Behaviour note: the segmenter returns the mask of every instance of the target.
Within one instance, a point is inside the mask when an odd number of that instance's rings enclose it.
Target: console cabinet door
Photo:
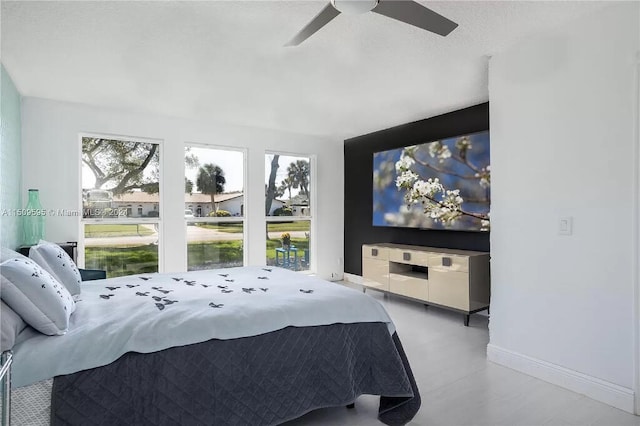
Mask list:
[[[429,273],[429,302],[462,310],[469,310],[469,274],[465,272],[461,272],[437,269],[438,268],[430,268]]]
[[[389,264],[387,260],[381,260],[365,257],[362,258],[363,267],[363,285],[376,289],[388,291],[389,289]]]

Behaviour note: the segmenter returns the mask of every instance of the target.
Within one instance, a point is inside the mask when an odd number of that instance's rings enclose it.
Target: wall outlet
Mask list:
[[[572,217],[561,217],[559,221],[559,225],[558,234],[561,235],[568,236],[572,235]]]

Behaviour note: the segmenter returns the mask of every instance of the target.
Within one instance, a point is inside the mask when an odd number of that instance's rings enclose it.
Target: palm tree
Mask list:
[[[310,170],[309,166],[309,162],[305,160],[298,160],[294,163],[295,162],[291,162],[287,170],[288,177],[292,180],[292,185],[294,189],[300,188],[303,193],[308,199],[309,195],[309,174]]]
[[[283,196],[285,191],[288,191],[290,201],[292,197],[291,192],[292,187],[293,189],[293,179],[291,176],[287,176],[287,177],[283,179],[279,188],[278,187],[278,192],[280,192]]]
[[[211,203],[215,213],[217,211],[217,207],[215,203],[215,194],[224,192],[224,186],[226,182],[223,170],[218,166],[211,163],[207,163],[199,168],[196,183],[198,190],[202,193],[209,194],[211,198]]]

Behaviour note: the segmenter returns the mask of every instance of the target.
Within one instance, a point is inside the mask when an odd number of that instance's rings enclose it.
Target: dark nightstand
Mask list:
[[[86,281],[97,280],[106,278],[106,271],[102,270],[90,269],[86,269],[78,268],[81,276],[82,281]],[[54,243],[61,247],[72,259],[75,262],[77,262],[77,242],[66,242],[64,243]],[[31,246],[23,245],[18,248],[18,252],[25,256],[29,257],[29,251]]]
[[[89,281],[93,280],[106,279],[106,270],[84,269],[78,268],[82,279],[82,281]]]
[[[61,247],[72,259],[75,262],[77,262],[77,242],[65,242],[63,243],[54,243]],[[21,254],[28,257],[29,253],[30,245],[23,245],[16,250]]]

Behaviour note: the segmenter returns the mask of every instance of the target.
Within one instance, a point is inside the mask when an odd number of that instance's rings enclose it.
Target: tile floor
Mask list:
[[[385,299],[378,291],[367,292],[382,302],[393,319],[409,360],[422,397],[422,407],[410,425],[503,425],[507,426],[568,425],[592,425],[613,426],[640,425],[640,418],[583,396],[529,376],[487,361],[486,348],[489,338],[487,316],[472,315],[469,327],[464,327],[462,315],[441,309],[425,307],[421,304],[390,296]],[[287,424],[287,426],[318,425],[372,426],[383,424],[377,421],[378,397],[363,396],[357,399],[355,409],[337,408],[317,410]],[[360,285],[346,284],[359,289]]]

